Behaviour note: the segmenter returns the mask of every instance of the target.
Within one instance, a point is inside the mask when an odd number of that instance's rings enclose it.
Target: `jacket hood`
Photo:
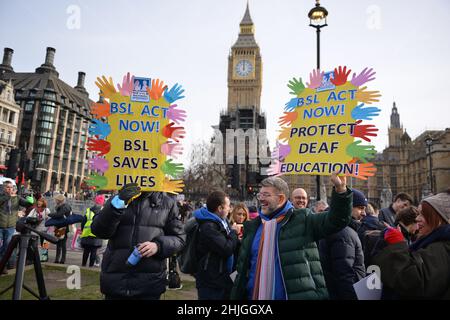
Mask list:
[[[361,223],[367,226],[371,229],[377,229],[382,225],[379,221],[378,217],[372,216],[365,216],[361,221]]]
[[[217,215],[208,211],[208,209],[204,207],[202,207],[195,211],[194,212],[194,217],[198,219],[199,220],[209,220],[213,221],[222,222],[223,220]]]

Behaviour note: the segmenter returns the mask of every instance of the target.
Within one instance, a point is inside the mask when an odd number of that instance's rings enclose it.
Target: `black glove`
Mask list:
[[[118,194],[120,200],[121,199],[122,200],[128,205],[135,199],[141,195],[141,191],[139,186],[135,183],[131,183],[123,186],[121,190],[120,190]]]

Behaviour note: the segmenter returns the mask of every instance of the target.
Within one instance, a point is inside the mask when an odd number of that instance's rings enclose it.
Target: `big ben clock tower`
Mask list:
[[[262,64],[260,50],[255,40],[254,33],[254,27],[248,4],[240,26],[240,30],[237,41],[232,45],[228,59],[228,100],[226,112],[221,113],[219,125],[212,127],[220,130],[223,137],[224,146],[223,150],[226,161],[224,172],[226,171],[228,192],[234,196],[238,196],[242,200],[254,200],[259,182],[267,176],[263,173],[269,164],[261,160],[263,156],[270,161],[270,156],[265,132],[266,126],[265,116],[261,111],[260,103],[262,84]]]
[[[262,80],[262,65],[260,51],[254,37],[254,26],[250,14],[248,4],[243,18],[240,24],[240,32],[237,40],[232,47],[228,60],[228,111],[232,112],[238,109],[254,109],[258,114],[260,111],[260,103]]]

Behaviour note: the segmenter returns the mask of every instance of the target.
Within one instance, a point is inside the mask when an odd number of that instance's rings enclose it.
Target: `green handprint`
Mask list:
[[[350,144],[346,149],[347,154],[352,157],[360,159],[361,161],[365,163],[376,155],[376,151],[374,146],[372,145],[361,145],[359,144],[363,141],[358,140]]]
[[[95,174],[90,174],[92,175],[88,176],[88,180],[85,182],[90,186],[94,186],[99,189],[102,189],[106,187],[108,183],[108,181],[106,177]]]
[[[174,160],[170,159],[168,160],[166,160],[162,166],[161,169],[164,173],[165,174],[170,176],[174,178],[177,178],[178,175],[183,172],[184,169],[182,164],[180,163],[175,163],[171,162]]]
[[[292,91],[289,93],[295,95],[300,95],[305,89],[305,87],[303,83],[301,78],[298,79],[298,81],[295,77],[291,80],[290,80],[287,86],[288,86]]]

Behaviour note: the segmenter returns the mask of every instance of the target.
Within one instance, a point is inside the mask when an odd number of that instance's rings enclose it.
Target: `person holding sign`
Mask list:
[[[102,263],[100,279],[100,288],[106,299],[135,299],[158,300],[160,296],[166,289],[166,259],[181,251],[185,242],[185,236],[182,223],[178,217],[178,210],[175,200],[171,198],[162,192],[142,192],[136,183],[125,184],[120,191],[106,203],[102,210],[94,217],[91,227],[92,232],[98,237],[104,239],[109,239]]]
[[[270,177],[263,180],[257,197],[260,204],[259,217],[244,223],[244,235],[237,264],[238,275],[235,280],[231,296],[232,299],[266,300],[317,299],[328,299],[328,294],[320,262],[318,250],[315,242],[346,227],[351,219],[353,191],[346,187],[346,177],[338,177],[335,172],[331,178],[334,188],[329,212],[314,215],[309,208],[295,209],[289,200],[289,187],[285,181],[277,177]]]

